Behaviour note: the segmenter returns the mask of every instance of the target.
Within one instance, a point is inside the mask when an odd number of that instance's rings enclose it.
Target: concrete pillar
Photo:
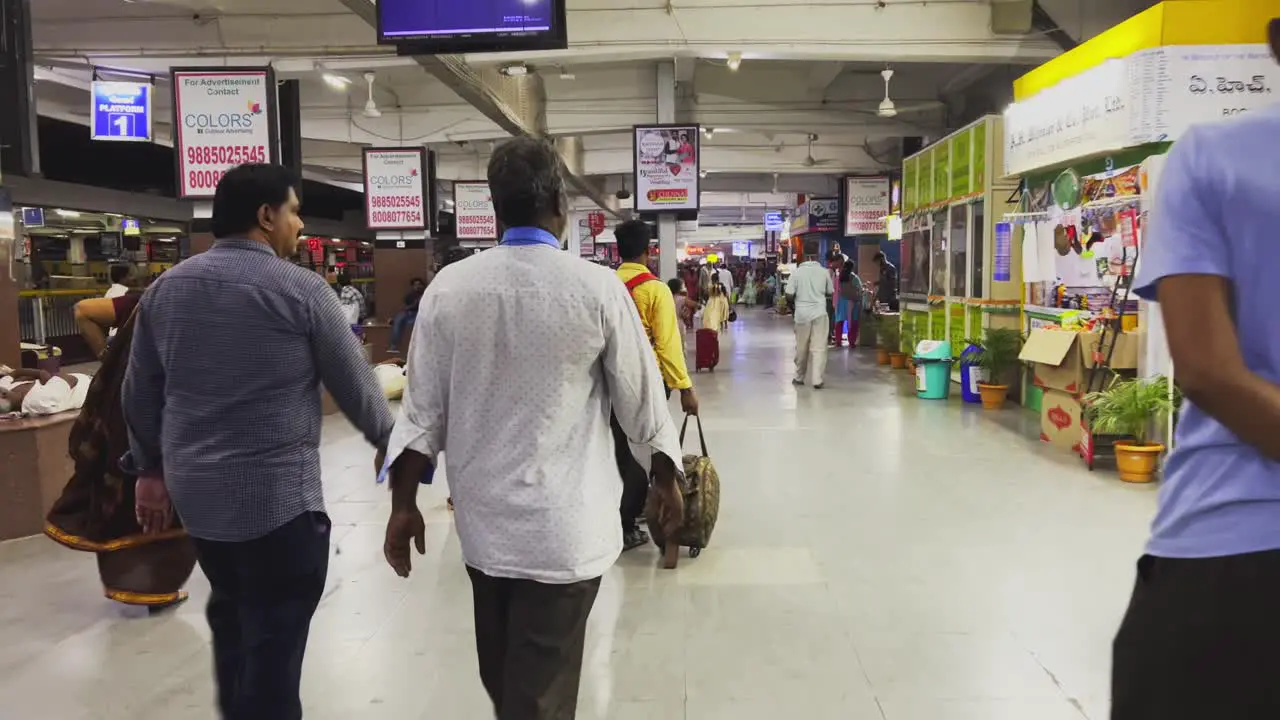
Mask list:
[[[675,277],[677,273],[677,217],[671,213],[659,214],[657,224],[659,247],[659,278],[665,281]],[[659,63],[657,70],[656,95],[657,116],[655,120],[659,123],[674,123],[676,119],[676,85],[674,60]]]
[[[10,193],[3,185],[4,174],[27,176],[39,174],[39,161],[35,106],[33,58],[29,0],[0,0],[0,109],[0,186],[0,363],[16,368],[20,366],[19,300],[18,296],[20,271],[16,261],[17,247],[20,243]]]

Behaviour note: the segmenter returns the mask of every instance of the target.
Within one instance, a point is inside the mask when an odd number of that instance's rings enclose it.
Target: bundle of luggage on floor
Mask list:
[[[708,546],[718,517],[720,498],[720,483],[717,471],[709,458],[700,418],[697,423],[701,455],[687,454],[683,457],[684,476],[678,480],[684,501],[684,518],[680,529],[672,538],[664,537],[656,494],[650,493],[646,509],[646,517],[652,539],[664,555],[664,568],[673,569],[677,566],[680,547],[688,547],[690,557],[697,558],[702,549]],[[680,433],[681,447],[683,445],[689,419],[686,414]]]

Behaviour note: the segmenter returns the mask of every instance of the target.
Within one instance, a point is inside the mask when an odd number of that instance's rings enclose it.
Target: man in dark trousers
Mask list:
[[[206,615],[211,629],[219,709],[224,720],[297,720],[302,717],[299,687],[310,622],[325,586],[329,556],[330,521],[325,512],[321,479],[321,383],[371,446],[384,449],[393,425],[388,405],[336,296],[322,276],[291,263],[301,231],[296,177],[283,166],[254,164],[233,168],[219,182],[213,204],[212,229],[217,240],[210,250],[180,263],[157,279],[140,301],[121,400],[132,448],[124,463],[145,483],[160,484],[169,497],[138,504],[138,519],[143,528],[163,529],[169,498],[195,544],[198,560],[212,587]]]
[[[1280,316],[1271,307],[1280,257],[1275,228],[1280,227],[1280,107],[1272,105],[1220,122],[1192,127],[1175,142],[1158,182],[1156,206],[1134,280],[1138,295],[1159,302],[1177,382],[1185,396],[1145,553],[1139,560],[1130,606],[1113,644],[1112,719],[1116,720],[1260,720],[1280,717],[1280,454]],[[1280,21],[1272,19],[1269,34],[1273,53],[1280,58]]]

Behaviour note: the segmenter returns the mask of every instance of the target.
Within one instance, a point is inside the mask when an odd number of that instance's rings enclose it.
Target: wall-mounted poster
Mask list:
[[[885,234],[887,226],[886,219],[891,213],[890,179],[885,176],[845,178],[845,208],[844,235],[851,236],[866,234]]]
[[[427,228],[425,181],[426,151],[423,147],[411,148],[364,148],[363,153],[363,169],[367,228],[374,230],[421,230]]]
[[[223,174],[242,163],[274,163],[278,155],[275,76],[271,68],[219,68],[173,69],[171,74],[174,103],[175,153],[179,198],[212,198]]]
[[[455,206],[455,235],[458,240],[492,240],[498,237],[496,216],[491,194],[487,182],[479,181],[463,182],[454,182],[453,191]]]
[[[634,127],[634,165],[635,209],[639,212],[671,212],[696,211],[699,207],[700,127],[696,125],[651,125]]]

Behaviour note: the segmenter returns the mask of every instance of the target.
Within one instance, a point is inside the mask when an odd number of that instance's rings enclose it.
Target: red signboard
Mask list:
[[[605,214],[600,211],[593,211],[588,214],[588,227],[593,238],[599,236],[604,229],[606,221]]]

